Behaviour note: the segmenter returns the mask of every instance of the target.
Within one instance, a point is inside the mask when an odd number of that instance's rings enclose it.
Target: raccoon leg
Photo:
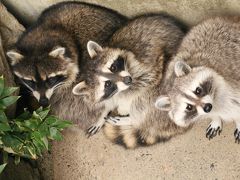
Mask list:
[[[236,122],[236,130],[234,132],[235,142],[239,144],[240,142],[240,122]]]
[[[217,134],[221,135],[220,134],[222,130],[222,122],[220,118],[217,117],[213,119],[206,130],[206,138],[210,139],[209,140],[216,136]]]
[[[120,116],[110,117],[112,116],[108,117],[107,122],[108,122],[113,125],[120,126],[127,126],[132,125],[132,122],[130,117],[128,116],[123,116],[125,117]]]
[[[97,122],[95,123],[87,129],[87,131],[88,137],[89,137],[97,133],[102,127],[106,121],[107,118],[106,118],[109,112],[108,111],[104,111],[101,115]]]

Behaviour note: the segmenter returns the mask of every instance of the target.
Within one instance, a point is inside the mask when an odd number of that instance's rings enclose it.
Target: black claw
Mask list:
[[[100,127],[96,127],[98,128],[91,134],[93,135],[97,133],[99,131]]]
[[[212,128],[211,128],[207,131],[206,136],[208,138],[212,131]]]
[[[94,126],[94,128],[92,128],[89,132],[89,134],[93,134],[91,133],[98,127]]]
[[[88,131],[94,126],[90,126],[87,130]]]
[[[238,133],[238,129],[237,128],[234,132],[234,136],[236,137]]]
[[[219,130],[218,133],[218,135],[220,135],[222,131],[223,130]]]
[[[220,134],[222,130],[221,131],[220,127],[217,127],[217,129],[212,128],[211,125],[207,128],[206,133],[207,131],[206,136],[206,138],[210,139],[209,140],[216,136],[217,134],[220,135]]]
[[[238,143],[239,145],[240,141],[240,131],[237,129],[234,131],[235,143]]]
[[[206,132],[208,132],[210,127],[211,127],[211,123],[206,130]]]

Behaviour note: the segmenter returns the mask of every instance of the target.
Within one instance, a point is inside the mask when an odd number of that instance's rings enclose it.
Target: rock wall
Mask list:
[[[177,137],[168,142],[156,145],[151,147],[139,148],[135,150],[128,150],[113,144],[106,140],[102,133],[100,133],[88,139],[81,130],[74,128],[65,131],[64,136],[64,141],[60,142],[54,142],[51,155],[46,158],[40,163],[44,174],[43,179],[70,180],[90,180],[94,179],[101,180],[120,180],[124,179],[129,180],[135,179],[139,180],[152,179],[240,179],[240,162],[239,145],[234,143],[233,133],[234,125],[224,125],[223,133],[219,136],[210,141],[205,138],[205,132],[208,122],[203,122],[196,125],[192,130],[185,134]],[[239,0],[197,0],[193,1],[185,0],[127,0],[88,0],[85,2],[90,2],[102,5],[116,10],[128,16],[133,16],[141,13],[165,11],[180,18],[189,24],[193,25],[205,18],[213,15],[228,14],[240,14],[240,5]],[[40,0],[36,1],[28,0],[23,0],[19,1],[13,0],[1,0],[13,13],[16,16],[26,25],[28,25],[35,21],[37,17],[44,8],[54,3],[59,2],[59,0]],[[52,164],[45,163],[48,159]]]
[[[240,5],[239,0],[177,0],[83,0],[83,1],[97,4],[105,6],[116,10],[123,14],[129,16],[133,16],[140,13],[153,12],[165,11],[180,18],[189,24],[193,25],[204,18],[214,15],[226,14],[235,14],[239,13]],[[5,5],[9,8],[26,24],[30,24],[35,20],[42,10],[50,5],[65,0],[39,0],[35,1],[31,0],[23,0],[19,1],[13,0],[2,0]]]

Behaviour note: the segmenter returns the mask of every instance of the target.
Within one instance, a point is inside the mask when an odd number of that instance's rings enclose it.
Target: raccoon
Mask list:
[[[103,43],[120,27],[127,22],[127,18],[115,11],[101,6],[80,2],[63,2],[52,6],[43,11],[38,19],[18,40],[14,48],[6,53],[10,60],[14,74],[19,78],[23,85],[29,88],[35,98],[39,101],[40,105],[45,106],[51,103],[51,109],[52,113],[62,118],[71,120],[75,122],[79,121],[85,125],[82,121],[93,121],[99,115],[94,106],[88,105],[83,102],[83,97],[77,97],[72,94],[72,90],[74,83],[88,77],[87,71],[91,70],[91,62],[85,47],[90,39]]]
[[[217,17],[206,20],[194,27],[184,39],[181,44],[177,54],[173,61],[171,62],[167,71],[169,76],[175,76],[172,80],[172,87],[167,91],[167,95],[163,95],[158,98],[155,105],[162,110],[168,111],[169,117],[178,125],[182,127],[186,127],[194,122],[204,119],[210,118],[212,120],[206,131],[206,137],[210,139],[214,137],[222,131],[222,121],[234,121],[236,124],[236,129],[234,135],[236,142],[240,143],[240,123],[239,119],[240,115],[240,91],[238,90],[240,78],[239,74],[240,64],[238,61],[240,54],[240,17]]]
[[[177,47],[183,36],[186,28],[180,28],[180,23],[174,18],[165,14],[150,14],[136,17],[123,27],[116,31],[109,41],[107,46],[103,47],[97,43],[92,41],[88,41],[87,48],[90,56],[95,63],[95,72],[92,78],[93,85],[83,82],[81,82],[73,88],[73,93],[79,95],[87,91],[81,86],[88,85],[89,101],[104,105],[104,110],[98,121],[87,130],[90,135],[94,134],[104,125],[105,121],[110,122],[105,127],[105,135],[113,141],[123,139],[124,145],[128,148],[133,148],[137,146],[139,137],[148,144],[152,144],[156,142],[158,138],[162,139],[167,139],[181,131],[177,126],[167,118],[162,117],[162,113],[153,108],[154,100],[153,98],[155,93],[152,92],[161,81],[164,65],[176,51]],[[162,123],[153,130],[144,128],[151,122],[157,122],[158,120]],[[110,111],[116,110],[120,116],[113,117],[108,115]],[[115,136],[111,137],[114,132]],[[181,27],[185,27],[183,24]]]
[[[14,74],[21,80],[22,84],[29,88],[35,98],[38,100],[41,105],[45,106],[49,103],[49,99],[57,88],[68,88],[76,80],[78,73],[83,74],[86,69],[85,65],[87,62],[88,55],[84,48],[89,40],[89,39],[93,39],[102,43],[108,39],[112,34],[116,30],[126,21],[125,17],[112,10],[99,6],[86,3],[76,2],[63,2],[52,6],[43,11],[35,24],[34,24],[23,33],[15,45],[14,49],[7,52]]]

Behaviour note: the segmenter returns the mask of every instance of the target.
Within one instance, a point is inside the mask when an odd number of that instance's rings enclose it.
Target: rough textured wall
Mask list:
[[[128,16],[133,16],[140,13],[153,12],[166,11],[171,14],[176,16],[190,24],[194,24],[205,17],[208,17],[212,15],[227,14],[237,14],[240,9],[240,4],[239,0],[82,0],[84,1],[102,5],[116,10]],[[22,21],[29,23],[34,21],[41,11],[48,6],[54,3],[59,2],[64,0],[35,0],[37,1],[29,0],[2,0],[8,8],[14,9],[15,13],[21,16]]]

